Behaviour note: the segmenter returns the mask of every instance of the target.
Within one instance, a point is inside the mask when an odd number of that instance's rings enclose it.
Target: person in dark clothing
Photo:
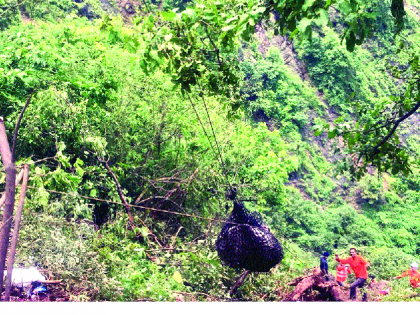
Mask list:
[[[326,276],[328,281],[328,263],[327,259],[329,256],[329,252],[324,252],[320,259],[320,267],[322,275]]]

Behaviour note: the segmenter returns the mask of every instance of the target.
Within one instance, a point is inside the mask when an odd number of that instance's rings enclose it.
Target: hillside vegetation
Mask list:
[[[224,76],[204,63],[197,63],[198,50],[169,55],[184,43],[175,42],[170,32],[162,34],[169,40],[153,51],[149,42],[160,36],[155,27],[168,28],[175,13],[211,5],[227,8],[234,7],[234,1],[98,1],[48,1],[28,0],[16,5],[14,1],[0,0],[0,110],[11,140],[16,121],[29,96],[33,95],[20,126],[16,150],[16,165],[30,164],[30,177],[15,265],[38,266],[66,284],[60,288],[67,299],[74,301],[213,301],[230,300],[229,290],[240,273],[221,264],[215,249],[215,241],[232,206],[224,196],[230,185],[234,185],[248,209],[259,212],[284,247],[285,257],[269,274],[252,274],[239,290],[236,299],[248,301],[282,301],[291,290],[287,283],[318,265],[320,255],[325,251],[347,257],[349,247],[356,247],[371,263],[370,274],[381,280],[390,280],[420,260],[420,171],[417,166],[420,149],[420,137],[416,113],[398,127],[397,147],[404,147],[406,151],[387,155],[355,175],[348,162],[359,139],[341,138],[332,126],[347,123],[350,128],[374,121],[374,111],[392,97],[398,97],[409,83],[396,73],[407,68],[411,53],[420,43],[420,3],[413,0],[405,4],[406,16],[403,30],[396,36],[390,1],[379,1],[370,21],[375,30],[351,51],[342,37],[348,24],[342,20],[342,12],[331,8],[324,24],[313,25],[310,39],[279,33],[273,17],[255,24],[247,39],[235,37],[220,57],[232,68],[220,70]],[[390,281],[391,293],[381,301],[420,301],[406,279]],[[112,172],[118,181],[131,210],[133,221],[122,203]],[[177,63],[179,55],[186,59],[182,69]],[[194,81],[189,73],[205,73]],[[3,192],[5,175],[3,171],[0,176]],[[330,269],[335,270],[335,262],[330,258]],[[402,37],[406,47],[398,48]],[[161,13],[163,20],[152,20]],[[194,38],[185,40],[195,45]]]

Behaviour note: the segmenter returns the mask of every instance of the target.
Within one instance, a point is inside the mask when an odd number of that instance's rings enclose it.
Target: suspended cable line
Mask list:
[[[190,214],[173,211],[148,207],[138,205],[128,204],[130,207],[137,208],[145,210],[149,210],[159,212],[177,215],[181,216],[190,217],[196,219],[204,220],[222,223],[226,223],[227,221],[226,220],[222,220],[204,217],[193,214]],[[125,204],[121,202],[114,201],[102,199],[100,198],[90,197],[81,195],[76,192],[75,192],[80,198],[102,202],[119,205],[125,206]],[[43,188],[44,190],[48,192],[55,193],[63,195],[74,195],[71,193]],[[38,190],[39,188],[40,187],[28,186],[28,188]]]
[[[213,126],[209,113],[205,100],[203,93],[201,91],[200,96],[202,98],[203,102],[207,115],[208,120],[210,124],[211,128],[218,152],[221,166],[223,175],[225,176],[229,188],[232,188],[232,184],[231,186],[226,170],[223,158],[221,152],[220,148]]]
[[[201,126],[204,132],[206,137],[209,142],[211,148],[217,159],[217,154],[215,149],[214,149],[212,141],[211,141],[209,136],[201,119],[193,102],[189,94],[190,93],[186,93],[188,97],[190,103],[194,111]]]
[[[219,147],[211,121],[208,113],[207,106],[205,106],[209,122],[210,122],[214,138],[216,142],[218,152],[217,153],[215,149],[211,139],[207,132],[203,122],[202,121],[194,104],[189,94],[190,93],[186,93],[188,97],[190,103],[200,124],[214,154],[220,165],[222,172],[223,175],[225,176],[228,187],[232,187],[229,182],[225,169],[221,153]],[[215,178],[219,181],[218,177]],[[203,100],[204,102],[204,97]]]

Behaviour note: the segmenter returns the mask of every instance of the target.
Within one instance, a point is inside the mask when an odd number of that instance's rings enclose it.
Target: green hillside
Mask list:
[[[317,266],[322,252],[330,251],[330,270],[335,273],[334,253],[347,258],[349,248],[356,247],[371,265],[368,273],[388,282],[392,292],[381,301],[420,301],[407,279],[392,279],[420,260],[420,173],[419,166],[420,136],[416,104],[420,104],[419,65],[420,1],[405,1],[403,19],[394,6],[403,1],[286,1],[282,12],[280,1],[263,1],[97,0],[22,1],[0,0],[0,111],[11,143],[16,122],[27,102],[14,150],[17,168],[30,164],[30,174],[15,262],[15,266],[38,266],[53,278],[64,280],[59,293],[66,301],[225,301],[240,272],[222,265],[214,245],[233,204],[224,197],[232,185],[247,208],[260,214],[284,248],[284,260],[268,273],[252,273],[232,299],[244,301],[284,301],[293,288],[286,284]],[[1,163],[0,192],[5,190],[6,174]],[[368,292],[371,301],[380,297]],[[121,193],[131,208],[124,206]]]

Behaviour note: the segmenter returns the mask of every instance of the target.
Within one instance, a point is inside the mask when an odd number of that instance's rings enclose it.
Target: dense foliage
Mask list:
[[[326,250],[346,256],[349,247],[358,247],[373,266],[370,271],[379,279],[389,279],[408,268],[410,262],[420,258],[419,220],[420,176],[416,164],[420,146],[417,124],[407,124],[391,137],[380,155],[360,166],[357,154],[372,147],[388,132],[364,133],[396,109],[400,118],[411,109],[419,94],[417,90],[419,3],[413,0],[403,16],[397,1],[383,1],[265,1],[146,1],[136,7],[131,1],[27,1],[17,6],[14,1],[0,0],[0,115],[5,118],[10,137],[25,101],[34,93],[21,125],[16,150],[16,164],[31,163],[31,175],[16,263],[39,266],[64,281],[71,300],[225,300],[238,272],[222,265],[213,246],[227,214],[225,192],[233,184],[249,209],[259,212],[286,249],[284,261],[269,274],[255,274],[241,287],[238,297],[244,300],[281,300],[287,293],[286,282],[318,264],[318,256]],[[134,226],[123,207],[114,180],[106,166],[113,170],[132,209]],[[411,293],[407,283],[395,282],[389,300],[404,300]],[[398,49],[395,26],[401,33],[406,49]],[[282,15],[270,14],[276,7]],[[390,107],[390,98],[398,106]]]

